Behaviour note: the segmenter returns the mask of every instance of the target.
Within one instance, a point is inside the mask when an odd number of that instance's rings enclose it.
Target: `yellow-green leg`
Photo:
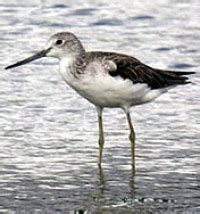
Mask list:
[[[104,135],[103,128],[102,113],[103,108],[102,110],[102,108],[98,108],[98,115],[99,131],[99,148],[98,161],[98,165],[101,166],[102,160],[103,151],[104,143]]]
[[[131,117],[129,112],[126,112],[126,115],[129,127],[130,132],[129,137],[129,139],[131,143],[132,163],[133,167],[135,167],[135,132],[132,124]]]

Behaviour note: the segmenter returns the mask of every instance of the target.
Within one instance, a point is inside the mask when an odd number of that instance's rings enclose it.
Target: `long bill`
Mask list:
[[[51,50],[51,46],[50,48],[43,50],[25,59],[15,63],[4,68],[7,69],[5,70],[9,69],[23,65],[35,60],[46,56],[46,54]]]

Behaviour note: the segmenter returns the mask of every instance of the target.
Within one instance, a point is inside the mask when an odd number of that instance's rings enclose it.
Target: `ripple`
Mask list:
[[[130,18],[130,19],[135,20],[141,21],[140,20],[142,21],[143,20],[151,20],[156,18],[154,16],[146,15],[141,15],[139,16],[135,16]]]
[[[92,8],[86,8],[82,9],[78,9],[73,11],[70,15],[75,16],[89,16],[93,15],[96,11],[98,9]]]
[[[172,68],[181,69],[185,69],[194,67],[195,66],[190,64],[184,63],[177,63],[169,66]]]
[[[103,19],[99,20],[95,22],[92,23],[92,25],[97,26],[105,26],[103,25],[112,26],[116,26],[124,24],[123,23],[123,21],[116,19]]]
[[[162,48],[158,48],[154,49],[155,51],[160,52],[166,52],[172,50],[174,48],[166,47],[160,47]]]
[[[61,9],[69,8],[69,6],[65,4],[56,4],[52,5],[52,8],[56,8]]]

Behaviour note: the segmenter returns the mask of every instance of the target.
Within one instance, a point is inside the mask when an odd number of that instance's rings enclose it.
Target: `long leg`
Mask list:
[[[100,167],[102,162],[102,158],[104,143],[104,135],[103,128],[102,113],[103,109],[99,107],[97,109],[98,113],[98,117],[99,129],[99,149],[98,160],[98,164]]]
[[[131,117],[129,111],[126,111],[126,115],[130,131],[129,140],[130,138],[131,145],[132,161],[132,165],[135,166],[135,132],[132,124]]]

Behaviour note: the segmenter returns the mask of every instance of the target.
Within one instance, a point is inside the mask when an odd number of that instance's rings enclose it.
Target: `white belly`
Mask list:
[[[101,72],[95,73],[87,72],[76,77],[67,70],[66,67],[61,65],[60,70],[62,76],[67,83],[75,90],[81,95],[92,103],[97,106],[106,107],[120,107],[124,108],[148,102],[154,99],[160,95],[165,91],[161,90],[152,90],[148,88],[147,84],[142,84],[138,83],[134,85],[131,80],[127,79],[125,80],[120,77],[112,77],[107,73]]]

